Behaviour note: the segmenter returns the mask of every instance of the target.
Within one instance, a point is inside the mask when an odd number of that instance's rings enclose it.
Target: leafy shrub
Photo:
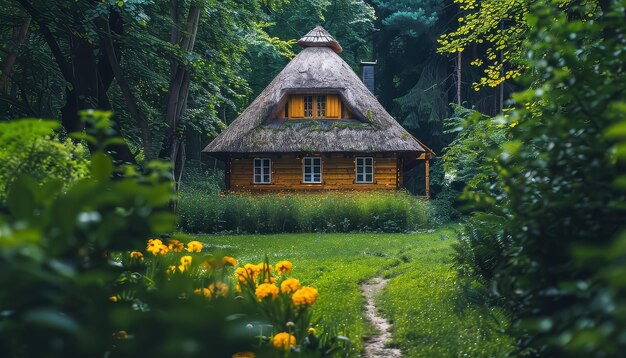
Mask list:
[[[97,149],[92,156],[91,175],[64,189],[60,180],[54,178],[42,184],[29,177],[19,177],[13,183],[6,201],[0,204],[0,282],[2,289],[0,296],[0,357],[113,356],[178,356],[182,357],[231,356],[237,352],[255,351],[265,356],[287,355],[326,356],[333,352],[340,353],[348,348],[350,342],[319,325],[320,332],[311,331],[310,307],[317,299],[317,290],[298,286],[292,281],[292,293],[279,288],[289,277],[292,263],[282,261],[271,271],[268,262],[240,267],[233,273],[234,259],[207,254],[200,242],[189,242],[186,247],[172,238],[165,247],[162,240],[171,236],[176,218],[168,210],[173,196],[169,165],[158,162],[148,163],[141,174],[133,167],[116,167],[97,139],[110,131],[108,112],[86,112],[96,133],[83,133],[81,137],[94,143]],[[292,346],[281,343],[292,341],[293,336],[296,340]]]
[[[428,225],[429,216],[426,202],[407,193],[369,192],[294,193],[214,195],[200,192],[196,187],[181,192],[178,208],[181,229],[187,232],[204,233],[226,232],[245,233],[314,232],[359,232],[363,231],[402,232],[420,229]]]
[[[528,57],[531,67],[525,83],[529,89],[514,96],[516,109],[494,121],[509,129],[510,140],[494,147],[490,144],[484,148],[487,163],[491,163],[489,185],[477,185],[465,193],[476,213],[462,236],[457,257],[461,273],[472,282],[478,282],[482,286],[483,301],[503,307],[513,319],[508,331],[515,337],[519,355],[600,357],[621,356],[626,349],[626,280],[626,247],[625,243],[626,173],[626,109],[624,94],[626,51],[620,50],[625,42],[624,1],[613,1],[573,3],[565,9],[560,1],[533,3],[526,18],[531,25]]]
[[[29,119],[28,120],[12,121],[0,123],[0,172],[0,200],[4,199],[13,180],[23,175],[27,175],[42,184],[52,180],[61,181],[64,185],[85,177],[89,174],[89,154],[86,147],[80,143],[76,144],[69,139],[62,140],[55,136],[55,132],[59,127],[58,122]]]

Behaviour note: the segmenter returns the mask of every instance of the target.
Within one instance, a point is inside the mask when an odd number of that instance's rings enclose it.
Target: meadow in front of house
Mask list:
[[[456,240],[453,226],[427,232],[406,234],[372,233],[328,233],[253,235],[199,235],[186,238],[202,241],[214,252],[234,256],[241,262],[261,262],[267,254],[270,263],[285,259],[293,263],[293,272],[304,284],[316,287],[319,291],[319,297],[314,308],[314,317],[334,326],[340,333],[350,338],[352,343],[352,355],[357,356],[363,347],[362,340],[375,332],[363,315],[364,299],[360,290],[360,283],[379,275],[390,278],[388,285],[377,299],[377,304],[388,320],[393,323],[393,345],[400,347],[406,357],[458,356],[502,356],[513,347],[511,340],[489,327],[493,327],[494,318],[504,320],[495,310],[490,318],[476,311],[467,310],[461,314],[457,313],[458,282],[451,258],[452,246]]]

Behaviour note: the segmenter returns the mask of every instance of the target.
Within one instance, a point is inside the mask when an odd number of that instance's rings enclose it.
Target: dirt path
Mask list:
[[[374,303],[374,299],[379,292],[386,286],[388,280],[381,277],[376,277],[361,285],[362,292],[366,299],[366,316],[379,333],[369,338],[364,342],[364,358],[377,358],[381,357],[390,358],[397,358],[401,357],[401,351],[396,348],[385,347],[386,343],[391,340],[391,324],[385,318],[381,316],[377,308]]]

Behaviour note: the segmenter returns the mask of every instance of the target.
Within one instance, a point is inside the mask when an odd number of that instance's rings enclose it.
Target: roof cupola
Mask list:
[[[328,47],[332,49],[337,53],[341,53],[342,49],[341,45],[321,26],[317,26],[300,39],[297,43],[304,48],[309,47]]]

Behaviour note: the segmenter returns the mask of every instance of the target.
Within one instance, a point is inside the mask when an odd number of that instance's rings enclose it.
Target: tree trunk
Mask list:
[[[457,64],[456,68],[457,72],[457,95],[456,97],[457,105],[461,106],[461,74],[462,56],[460,50],[457,55]]]
[[[139,107],[138,103],[135,98],[126,80],[116,55],[110,31],[109,22],[100,20],[99,22],[104,33],[102,39],[105,47],[105,51],[113,73],[131,115],[137,124],[140,130],[143,144],[145,161],[148,161],[156,158],[154,151],[150,129],[146,117]]]
[[[172,79],[168,93],[168,97],[165,121],[167,125],[166,142],[164,148],[164,152],[168,154],[172,165],[172,175],[175,181],[175,187],[178,191],[186,158],[184,137],[185,135],[184,123],[181,123],[181,119],[187,107],[187,101],[190,83],[190,75],[188,70],[180,63],[175,63],[172,67]],[[200,8],[193,4],[189,9],[187,20],[186,31],[181,43],[181,50],[187,52],[193,51],[199,22],[200,12]],[[171,33],[171,41],[178,42],[179,36],[176,28],[177,24],[176,22],[178,15],[177,10],[178,6],[175,0],[172,0],[171,5],[172,28]]]
[[[0,91],[4,91],[4,86],[8,77],[9,77],[12,71],[14,65],[17,58],[18,51],[21,46],[26,40],[28,35],[28,31],[32,17],[29,15],[27,15],[23,22],[16,39],[14,47],[9,53],[5,61],[2,72],[0,75]]]

